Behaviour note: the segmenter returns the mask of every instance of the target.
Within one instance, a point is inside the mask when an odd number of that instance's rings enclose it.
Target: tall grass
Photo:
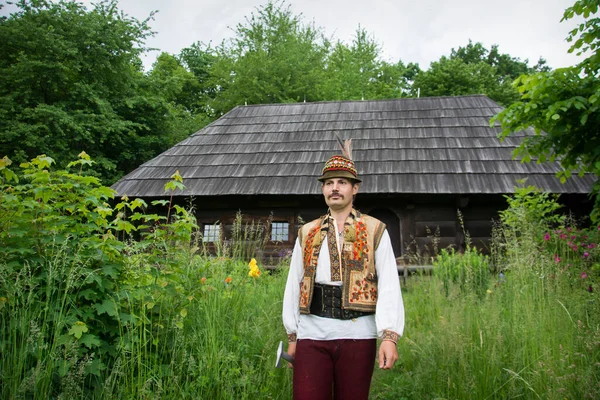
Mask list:
[[[378,399],[513,399],[591,399],[600,398],[600,317],[598,313],[598,271],[593,269],[598,261],[597,254],[577,258],[572,245],[567,253],[548,239],[551,227],[566,220],[555,218],[553,200],[530,189],[517,192],[496,231],[494,260],[497,268],[503,274],[490,277],[483,297],[479,295],[478,284],[465,292],[461,280],[472,266],[473,253],[457,254],[446,252],[434,268],[441,268],[431,277],[418,277],[410,280],[404,290],[407,318],[405,334],[399,345],[400,366],[391,373],[376,373],[372,397]],[[588,230],[585,246],[598,245],[598,235]],[[571,265],[564,263],[565,257],[570,259]]]
[[[95,186],[94,180],[67,173],[55,175],[47,170],[47,159],[40,159],[28,175],[32,182],[12,187],[3,183],[0,204],[0,398],[15,399],[199,399],[291,399],[291,370],[274,368],[276,344],[286,338],[280,318],[287,268],[283,266],[272,274],[251,275],[246,252],[237,259],[224,255],[209,257],[193,239],[196,226],[192,213],[167,201],[159,201],[169,209],[168,217],[141,214],[142,201],[123,199],[112,208],[104,202],[110,190]],[[372,389],[372,399],[600,399],[600,255],[598,230],[582,230],[555,216],[555,200],[529,189],[520,191],[511,200],[495,233],[491,260],[468,246],[463,254],[446,251],[438,258],[433,276],[412,276],[403,289],[406,313],[406,331],[398,346],[400,361],[392,371],[376,371]],[[141,241],[126,240],[134,230],[140,231]],[[176,173],[172,188],[181,183]]]
[[[247,264],[229,259],[215,259],[193,258],[189,272],[182,280],[186,302],[179,312],[166,319],[160,314],[170,312],[161,308],[157,302],[130,304],[131,309],[142,315],[149,307],[156,308],[155,318],[150,317],[143,323],[123,327],[125,336],[131,336],[136,339],[125,341],[114,368],[105,377],[107,384],[100,398],[141,398],[152,397],[169,399],[196,398],[224,399],[275,398],[289,390],[289,378],[286,371],[273,369],[278,341],[286,336],[280,325],[281,296],[285,280],[283,274],[263,274],[257,279],[249,277]],[[162,308],[168,308],[171,300],[166,298]],[[124,345],[133,342],[137,345],[130,349]]]

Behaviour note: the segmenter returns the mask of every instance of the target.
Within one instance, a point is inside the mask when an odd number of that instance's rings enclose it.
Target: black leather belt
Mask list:
[[[368,315],[372,315],[374,313],[349,310],[342,308],[342,286],[326,285],[315,283],[310,308],[310,314],[316,315],[322,317],[345,320],[352,319]]]

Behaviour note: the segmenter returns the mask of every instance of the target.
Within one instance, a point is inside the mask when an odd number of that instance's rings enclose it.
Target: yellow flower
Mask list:
[[[260,270],[255,259],[253,257],[248,265],[250,270],[249,271],[248,276],[255,278],[258,278],[260,275]]]
[[[260,271],[258,267],[250,269],[250,270],[248,274],[250,277],[257,278],[260,276]]]

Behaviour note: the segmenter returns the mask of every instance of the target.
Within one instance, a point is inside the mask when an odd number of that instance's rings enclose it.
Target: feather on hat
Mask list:
[[[331,178],[343,178],[350,179],[356,182],[361,182],[357,175],[357,171],[352,156],[352,139],[342,140],[336,132],[336,138],[341,150],[342,154],[333,156],[326,162],[321,175],[318,179],[320,181],[324,181]]]

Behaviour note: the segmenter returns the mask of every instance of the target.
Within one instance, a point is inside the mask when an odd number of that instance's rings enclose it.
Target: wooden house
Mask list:
[[[426,251],[433,235],[439,242],[439,247],[464,245],[463,228],[470,233],[473,243],[485,249],[490,240],[492,221],[506,205],[504,195],[512,193],[519,180],[527,179],[527,184],[558,194],[567,205],[585,205],[593,181],[592,177],[572,178],[562,185],[555,176],[558,166],[551,163],[524,163],[513,159],[513,151],[524,135],[532,135],[533,131],[517,132],[502,142],[497,137],[499,126],[490,127],[490,119],[502,109],[497,103],[482,95],[458,97],[415,98],[369,101],[349,101],[238,106],[217,120],[138,168],[113,185],[119,194],[131,197],[158,198],[165,196],[164,185],[178,169],[183,178],[186,190],[177,194],[182,200],[192,197],[205,242],[230,235],[231,221],[239,210],[246,219],[271,219],[271,239],[264,254],[265,260],[293,247],[299,221],[309,221],[327,211],[317,179],[326,160],[339,152],[335,137],[336,132],[344,139],[352,138],[356,165],[363,182],[355,202],[356,209],[385,221],[397,256],[405,257]],[[462,221],[457,217],[460,209]]]

